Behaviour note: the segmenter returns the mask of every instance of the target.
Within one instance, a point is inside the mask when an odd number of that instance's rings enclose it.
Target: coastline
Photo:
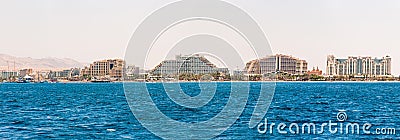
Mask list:
[[[162,83],[400,83],[400,81],[170,81],[166,82],[158,81],[147,82],[129,81],[116,81],[106,82],[102,83],[100,82],[80,81],[67,81],[69,82],[64,81],[64,82],[44,83],[38,83],[34,82],[30,83],[26,83],[8,82],[0,82],[0,84],[22,84],[20,85],[29,84],[108,84],[114,84],[123,83],[121,84],[130,83],[143,83],[150,84],[155,83],[153,84]]]

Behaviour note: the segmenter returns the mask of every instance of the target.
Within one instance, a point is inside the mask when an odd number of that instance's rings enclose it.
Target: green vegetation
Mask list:
[[[184,81],[216,81],[222,81],[231,80],[231,78],[229,74],[227,75],[223,73],[219,73],[203,74],[195,74],[187,73],[183,73],[176,77],[174,78],[177,79]]]

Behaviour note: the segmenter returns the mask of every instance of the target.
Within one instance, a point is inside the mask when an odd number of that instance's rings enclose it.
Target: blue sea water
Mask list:
[[[85,83],[74,83],[60,84],[0,84],[0,139],[53,139],[57,138],[66,139],[160,139],[158,137],[144,128],[131,112],[124,94],[124,85],[120,83],[105,83],[101,84]],[[251,83],[249,100],[243,113],[234,125],[214,139],[333,139],[338,138],[361,139],[391,139],[400,138],[400,83],[378,83],[300,82],[283,83],[278,82],[276,86],[274,98],[265,117],[271,123],[285,123],[289,125],[293,123],[303,124],[308,123],[322,124],[331,121],[337,122],[337,113],[344,110],[348,117],[347,122],[363,124],[370,123],[374,126],[370,129],[374,134],[376,128],[394,128],[398,131],[395,135],[353,134],[332,134],[327,131],[321,134],[280,134],[275,131],[271,134],[260,134],[256,128],[250,129],[248,124],[258,97],[260,83]],[[213,99],[205,106],[195,110],[182,107],[169,100],[161,84],[153,83],[147,85],[151,96],[161,111],[169,117],[176,120],[189,123],[203,121],[210,119],[221,111],[229,98],[230,83],[218,83],[218,89]],[[180,87],[191,96],[199,95],[197,83],[182,83]]]

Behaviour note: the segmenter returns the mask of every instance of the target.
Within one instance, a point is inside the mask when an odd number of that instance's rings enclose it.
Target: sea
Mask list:
[[[260,87],[263,83],[251,82],[249,93],[242,93],[249,95],[246,105],[241,115],[227,130],[212,139],[400,139],[400,83],[394,82],[277,82],[273,98],[269,108],[265,108],[266,112],[265,116],[259,127],[249,128],[249,121],[260,95]],[[136,83],[29,83],[24,84],[0,83],[0,139],[162,139],[155,133],[150,132],[133,114],[127,101],[124,88],[129,87],[125,84],[138,84]],[[215,95],[206,106],[196,110],[180,106],[169,99],[161,83],[147,83],[149,95],[154,102],[159,110],[169,118],[186,123],[194,123],[208,120],[219,113],[227,103],[231,92],[231,82],[216,83],[217,87]],[[181,90],[192,97],[198,95],[200,90],[199,83],[180,83]],[[303,124],[315,124],[318,132],[302,133]],[[345,127],[349,124],[358,124],[360,129],[359,133],[346,133]],[[337,132],[330,132],[328,126],[329,122],[337,124],[336,128]],[[300,126],[299,133],[293,133],[289,130],[289,126],[296,126]],[[287,125],[281,130],[286,130],[286,133],[278,131],[278,124]],[[370,126],[367,132],[363,132],[365,126]],[[203,139],[188,136],[187,139]],[[320,130],[325,123],[325,131]],[[273,129],[269,129],[272,123],[274,123]],[[393,129],[398,132],[390,134]],[[264,120],[268,120],[266,128]],[[260,130],[267,129],[264,133]],[[157,122],[161,124],[166,122]]]

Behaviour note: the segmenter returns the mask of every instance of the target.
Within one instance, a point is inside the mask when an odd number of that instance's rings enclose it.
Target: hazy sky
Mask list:
[[[308,61],[310,70],[314,66],[318,66],[325,71],[326,55],[333,54],[343,58],[349,55],[360,56],[367,55],[377,57],[388,55],[393,56],[393,74],[400,75],[400,53],[400,5],[400,1],[394,0],[280,0],[227,0],[231,3],[241,8],[250,14],[259,24],[263,29],[268,37],[274,53],[290,54]],[[24,57],[32,57],[36,58],[51,57],[71,58],[83,62],[90,62],[96,60],[108,58],[123,58],[125,49],[133,32],[143,19],[153,11],[173,1],[172,0],[53,0],[0,0],[0,53]]]

